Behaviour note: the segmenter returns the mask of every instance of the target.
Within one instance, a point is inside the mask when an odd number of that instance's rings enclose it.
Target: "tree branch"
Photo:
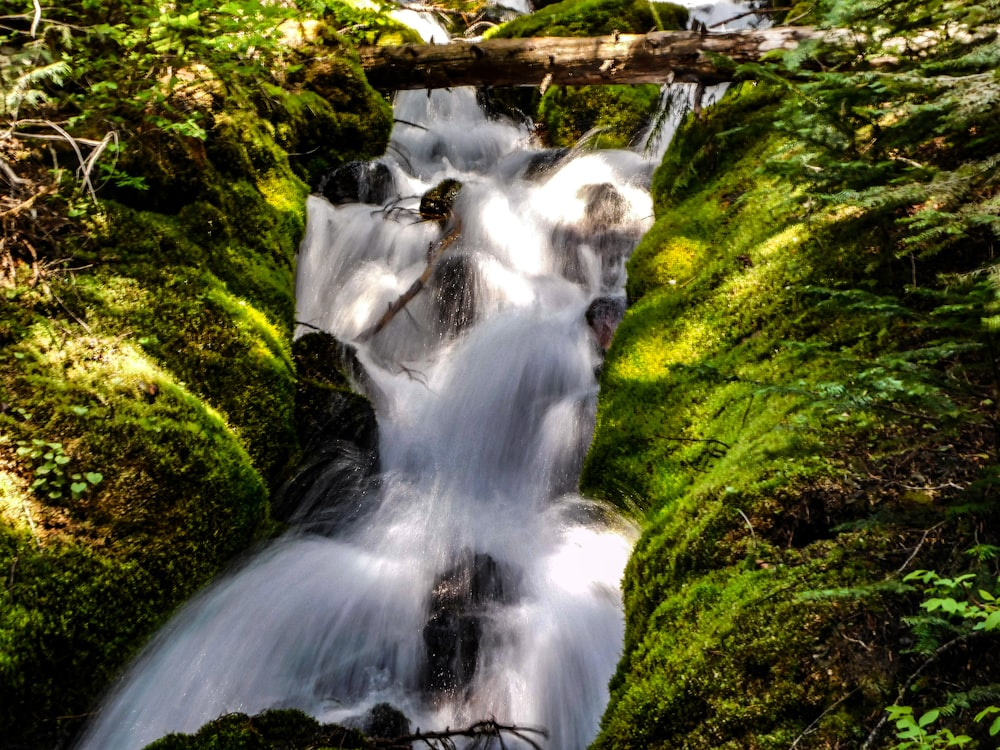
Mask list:
[[[379,750],[407,750],[416,742],[422,742],[430,748],[450,749],[455,747],[454,738],[470,738],[476,741],[473,746],[478,746],[478,741],[484,739],[497,739],[503,747],[503,734],[506,733],[523,741],[536,750],[542,750],[541,746],[528,735],[534,735],[548,739],[548,732],[544,729],[500,724],[494,718],[478,722],[464,729],[454,729],[447,728],[443,731],[419,732],[390,739],[374,739],[374,745]]]
[[[397,298],[375,324],[363,332],[358,338],[358,342],[366,342],[382,331],[401,310],[421,291],[432,276],[437,261],[446,249],[460,236],[461,226],[457,225],[435,245],[429,250],[427,266],[421,274],[404,293]]]

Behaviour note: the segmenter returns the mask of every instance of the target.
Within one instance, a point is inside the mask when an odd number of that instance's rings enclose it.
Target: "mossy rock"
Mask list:
[[[737,84],[703,119],[688,118],[653,178],[657,221],[629,260],[629,309],[616,333],[603,370],[596,431],[581,480],[583,491],[615,503],[646,522],[624,577],[625,647],[595,748],[809,748],[861,746],[924,658],[907,651],[912,634],[902,619],[916,613],[919,599],[899,576],[900,569],[976,567],[955,550],[982,542],[998,508],[982,501],[981,488],[996,473],[987,454],[965,463],[958,457],[982,439],[978,419],[941,416],[925,423],[852,397],[868,387],[856,376],[887,354],[924,346],[900,318],[885,321],[874,307],[817,303],[834,288],[890,289],[894,275],[865,271],[879,232],[833,210],[806,214],[801,184],[761,167],[780,158],[788,144],[771,128],[783,92],[760,83]],[[927,709],[946,701],[947,684],[988,684],[1000,675],[1000,664],[985,639],[950,665],[938,664],[922,686]],[[914,496],[892,478],[962,476],[946,494]],[[922,535],[930,528],[948,529],[932,544]],[[972,679],[962,665],[974,663],[980,673]],[[987,545],[1000,541],[992,530]]]
[[[660,99],[660,86],[648,84],[632,86],[555,86],[546,91],[539,104],[537,117],[547,144],[553,147],[575,147],[586,137],[586,144],[593,148],[627,148],[638,145],[639,138],[655,117]]]
[[[359,731],[335,725],[322,725],[314,719],[297,710],[270,710],[251,717],[241,713],[229,714],[207,724],[192,734],[170,734],[146,746],[146,750],[290,750],[312,748],[324,748],[330,750],[365,750],[374,747]]]
[[[52,273],[33,286],[30,275],[0,295],[0,567],[7,583],[0,592],[0,733],[11,748],[44,748],[67,742],[114,675],[173,609],[255,541],[274,533],[269,501],[300,453],[295,424],[296,374],[292,356],[294,260],[305,225],[306,182],[324,166],[382,154],[392,122],[388,103],[365,83],[354,62],[323,59],[293,82],[225,80],[225,97],[208,96],[209,108],[198,114],[208,133],[204,141],[172,131],[136,131],[119,164],[148,179],[146,191],[129,182],[105,188],[101,208],[60,252],[73,255],[73,272]],[[22,450],[34,443],[59,446],[58,472]],[[315,152],[294,163],[288,149]]]

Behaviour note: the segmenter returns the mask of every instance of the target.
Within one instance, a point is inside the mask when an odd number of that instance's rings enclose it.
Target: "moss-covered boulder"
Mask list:
[[[905,262],[880,251],[884,228],[859,220],[860,212],[816,207],[797,179],[780,176],[789,141],[772,127],[785,94],[766,86],[744,83],[701,120],[688,121],[653,179],[657,220],[630,260],[628,292],[631,306],[618,330],[604,367],[596,433],[583,473],[583,489],[645,518],[645,527],[624,576],[627,638],[596,748],[687,748],[691,750],[861,747],[871,734],[880,748],[892,743],[882,719],[886,705],[918,698],[928,708],[946,703],[946,693],[996,684],[1000,675],[994,640],[965,638],[953,644],[955,659],[941,660],[912,648],[917,637],[902,618],[917,615],[920,596],[902,576],[913,569],[970,570],[989,591],[995,587],[995,563],[963,554],[968,548],[996,550],[998,510],[990,488],[998,456],[985,446],[981,399],[992,383],[981,326],[944,324],[954,307],[935,308],[941,327],[886,301],[906,294]],[[942,363],[932,351],[945,339],[969,358]],[[946,375],[957,366],[970,378],[960,387]],[[945,290],[944,282],[923,276],[925,285]],[[962,304],[976,307],[974,292]]]
[[[290,750],[294,748],[323,748],[327,750],[365,750],[374,747],[360,731],[335,725],[322,725],[314,719],[297,710],[269,710],[253,716],[237,713],[224,716],[204,726],[193,734],[170,734],[147,746],[146,750]]]
[[[138,112],[123,104],[115,112],[128,131],[112,176],[95,201],[76,189],[70,172],[49,173],[50,156],[26,140],[4,158],[21,180],[18,199],[44,207],[43,212],[5,219],[0,319],[0,732],[7,748],[49,748],[71,736],[113,676],[168,614],[239,552],[274,529],[268,502],[299,452],[295,421],[296,376],[292,353],[294,260],[304,228],[308,185],[332,164],[382,154],[391,128],[391,108],[365,82],[354,62],[334,55],[338,49],[266,78],[230,65],[224,77],[207,68],[174,89],[161,114],[174,118],[181,105],[203,134],[161,123],[158,110]],[[67,143],[54,144],[61,164],[75,158]],[[83,119],[81,129],[102,123]],[[74,105],[69,97],[51,107]]]

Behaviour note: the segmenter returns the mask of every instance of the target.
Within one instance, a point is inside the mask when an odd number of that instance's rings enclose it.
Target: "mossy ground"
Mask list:
[[[255,539],[271,533],[269,497],[298,450],[295,432],[295,374],[292,357],[294,258],[305,224],[304,203],[310,184],[329,164],[382,153],[391,127],[391,110],[345,57],[310,58],[293,80],[274,81],[250,94],[250,80],[208,81],[191,101],[201,103],[208,134],[204,140],[138,127],[118,166],[147,180],[148,190],[107,186],[99,208],[36,264],[12,263],[0,289],[0,572],[0,734],[9,748],[51,747],[72,734],[114,674],[168,613]],[[29,449],[38,444],[59,460],[55,469]],[[80,204],[65,184],[51,200]],[[29,171],[34,156],[28,152],[15,168]]]
[[[595,748],[858,748],[923,659],[905,653],[909,632],[900,617],[914,612],[917,599],[899,571],[962,565],[961,544],[996,543],[996,507],[983,487],[997,458],[975,398],[912,411],[887,398],[861,376],[892,355],[920,345],[911,321],[838,300],[832,289],[893,287],[892,269],[873,275],[864,271],[877,247],[878,228],[866,227],[843,212],[812,211],[798,184],[763,168],[785,145],[771,125],[782,94],[764,85],[744,83],[702,120],[689,120],[653,179],[658,221],[633,255],[629,268],[630,309],[618,330],[603,372],[596,435],[584,469],[583,489],[647,519],[624,579],[627,626],[624,657],[611,685],[611,700]],[[979,685],[998,679],[998,663],[987,643],[963,650],[929,680],[920,701],[941,700],[946,681],[967,685],[971,663]]]

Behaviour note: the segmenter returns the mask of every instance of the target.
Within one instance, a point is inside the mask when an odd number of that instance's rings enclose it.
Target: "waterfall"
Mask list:
[[[307,235],[301,245],[297,284],[298,320],[354,343],[378,417],[380,473],[375,486],[349,502],[358,509],[352,523],[312,523],[329,516],[322,485],[303,501],[295,528],[187,604],[131,667],[84,735],[82,749],[133,750],[171,731],[191,731],[224,713],[296,706],[324,721],[357,724],[376,703],[391,702],[421,728],[460,727],[482,719],[547,729],[553,750],[580,750],[595,736],[624,633],[619,584],[635,529],[611,510],[575,494],[580,465],[593,428],[601,347],[623,306],[624,259],[651,222],[650,164],[632,152],[549,152],[534,148],[527,127],[484,115],[472,90],[402,93],[394,104],[398,121],[388,155],[374,164],[349,166],[362,203],[342,196],[309,198]],[[426,269],[429,249],[458,228],[427,284],[379,333],[370,336],[371,325]],[[421,196],[446,178],[461,182],[449,224],[420,220]]]
[[[692,83],[674,83],[662,86],[658,113],[638,140],[639,145],[648,158],[658,163],[663,157],[669,145],[685,116],[695,108],[698,86]],[[771,24],[770,19],[764,13],[751,13],[750,9],[756,6],[753,0],[704,2],[704,0],[676,0],[676,3],[688,9],[692,25],[697,24],[715,31],[732,31],[749,28],[768,28]],[[721,99],[728,87],[728,82],[705,87],[701,94],[701,105],[707,107]]]

